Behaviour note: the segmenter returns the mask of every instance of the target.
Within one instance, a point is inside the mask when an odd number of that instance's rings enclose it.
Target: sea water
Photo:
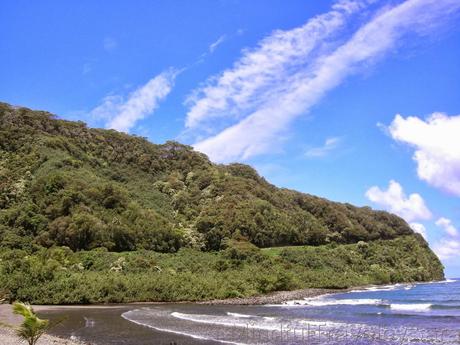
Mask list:
[[[366,289],[287,302],[277,305],[234,307],[215,307],[209,306],[180,311],[161,307],[136,309],[124,313],[123,317],[128,320],[157,330],[176,333],[203,340],[208,339],[224,343],[271,344],[333,343],[342,344],[400,344],[404,343],[417,344],[460,344],[460,280],[447,280],[443,282],[418,284],[404,284],[370,287]]]
[[[169,344],[172,340],[179,344],[264,344],[268,345],[289,344],[454,344],[460,344],[460,280],[448,280],[441,282],[410,284],[401,284],[370,287],[360,290],[292,301],[276,305],[254,306],[178,304],[130,307],[113,312],[134,328],[120,336],[115,335],[124,327],[121,323],[109,336],[100,329],[110,330],[108,323],[98,329],[98,317],[93,315],[95,321],[73,334],[81,339],[110,344]],[[142,340],[138,337],[142,332]]]

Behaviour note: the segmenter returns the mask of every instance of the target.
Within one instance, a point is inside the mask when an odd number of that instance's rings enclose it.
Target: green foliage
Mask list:
[[[148,301],[191,301],[251,296],[274,291],[307,288],[343,288],[360,285],[435,280],[443,279],[442,267],[435,256],[418,237],[407,236],[392,240],[383,240],[362,244],[285,247],[259,249],[245,240],[226,240],[226,249],[219,252],[207,252],[184,248],[175,253],[161,253],[150,251],[142,251],[115,253],[99,249],[75,252],[65,247],[42,248],[32,254],[19,250],[5,250],[0,253],[0,285],[7,291],[9,300],[21,300],[38,304],[73,304]]]
[[[224,249],[224,239],[240,234],[259,247],[294,245],[320,245],[330,243],[352,243],[381,239],[393,239],[413,232],[402,219],[390,214],[333,202],[309,195],[277,188],[265,181],[253,168],[242,164],[214,165],[204,155],[176,142],[155,145],[140,137],[126,135],[112,130],[90,129],[84,123],[59,120],[48,113],[13,107],[0,103],[0,207],[0,240],[3,247],[25,249],[33,244],[48,247],[59,245],[67,246],[76,251],[104,247],[111,251],[120,251],[145,249],[172,253],[185,246],[215,250]]]
[[[24,318],[22,323],[16,332],[19,337],[25,341],[30,345],[36,344],[38,340],[49,327],[49,321],[41,319],[36,315],[31,306],[20,302],[15,302],[13,305],[13,312],[18,315],[22,316]]]
[[[295,191],[277,188],[266,181],[251,167],[241,164],[213,165],[207,157],[188,146],[173,142],[155,145],[143,138],[107,130],[87,128],[84,123],[59,120],[49,113],[13,107],[0,102],[0,285],[8,290],[8,298],[39,303],[69,303],[197,300],[251,295],[284,289],[307,287],[338,287],[391,281],[440,279],[443,275],[441,265],[422,238],[415,235],[404,220],[389,213],[338,203]],[[304,247],[281,249],[269,247],[294,246]]]

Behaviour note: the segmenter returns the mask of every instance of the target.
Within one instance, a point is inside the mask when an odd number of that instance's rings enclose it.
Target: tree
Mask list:
[[[29,345],[35,345],[40,337],[42,336],[49,327],[49,320],[40,319],[35,313],[30,305],[18,302],[13,303],[13,312],[18,315],[22,316],[24,319],[21,325],[17,330],[17,335],[22,339],[28,342]]]

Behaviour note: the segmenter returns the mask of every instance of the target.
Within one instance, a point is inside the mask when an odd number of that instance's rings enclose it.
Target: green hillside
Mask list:
[[[217,165],[210,162],[206,156],[176,142],[155,145],[143,138],[108,130],[88,128],[84,123],[59,120],[49,113],[13,107],[0,102],[0,285],[10,297],[44,303],[73,303],[105,301],[202,299],[238,295],[252,295],[275,290],[314,286],[333,286],[324,277],[332,272],[337,272],[337,287],[367,283],[443,279],[443,267],[420,235],[415,234],[404,220],[386,212],[356,207],[273,186],[249,166],[241,164]],[[118,292],[113,299],[92,294],[77,298],[68,297],[84,280],[87,290],[118,281],[127,284],[133,279],[144,282],[145,290],[137,295]],[[174,290],[183,278],[206,287],[210,278],[189,266],[194,259],[220,274],[214,274],[214,287],[205,293],[164,295],[160,281]],[[264,289],[249,279],[251,270],[260,269],[259,265],[267,265],[267,279],[284,280],[283,284],[269,284]],[[260,248],[303,245],[307,247],[282,249],[277,255]],[[114,262],[132,259],[129,268]],[[57,298],[39,292],[46,286]],[[100,263],[88,265],[83,262],[89,257]],[[161,262],[171,266],[169,270],[161,269]]]

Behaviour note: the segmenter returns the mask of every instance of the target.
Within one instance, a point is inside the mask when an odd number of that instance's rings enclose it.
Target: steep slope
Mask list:
[[[421,237],[413,232],[404,220],[389,213],[329,201],[325,199],[273,186],[261,177],[251,167],[241,164],[217,165],[210,162],[206,156],[176,142],[155,145],[143,138],[108,130],[88,128],[84,123],[59,120],[50,113],[15,107],[0,102],[0,247],[6,250],[21,250],[31,253],[55,246],[67,246],[73,251],[100,249],[116,252],[142,250],[152,250],[158,252],[175,252],[184,247],[205,251],[220,250],[228,247],[229,239],[249,241],[258,248],[291,245],[314,245],[352,244],[361,241],[392,240],[408,237],[413,239],[430,260],[425,260],[423,270],[432,272],[419,279],[442,279],[442,266]]]
[[[317,197],[275,187],[264,180],[250,167],[242,164],[214,165],[206,157],[187,146],[172,142],[161,145],[155,145],[140,137],[131,136],[113,131],[87,128],[83,123],[58,120],[48,113],[31,111],[23,108],[15,109],[3,103],[0,107],[0,162],[2,182],[0,186],[0,206],[3,210],[1,220],[5,232],[18,234],[44,246],[65,245],[74,250],[89,249],[102,246],[115,251],[139,249],[148,249],[169,252],[190,244],[216,250],[221,248],[223,238],[231,237],[238,233],[260,247],[300,244],[318,245],[331,242],[346,243],[379,239],[390,239],[414,233],[403,220],[389,213],[332,202]]]

